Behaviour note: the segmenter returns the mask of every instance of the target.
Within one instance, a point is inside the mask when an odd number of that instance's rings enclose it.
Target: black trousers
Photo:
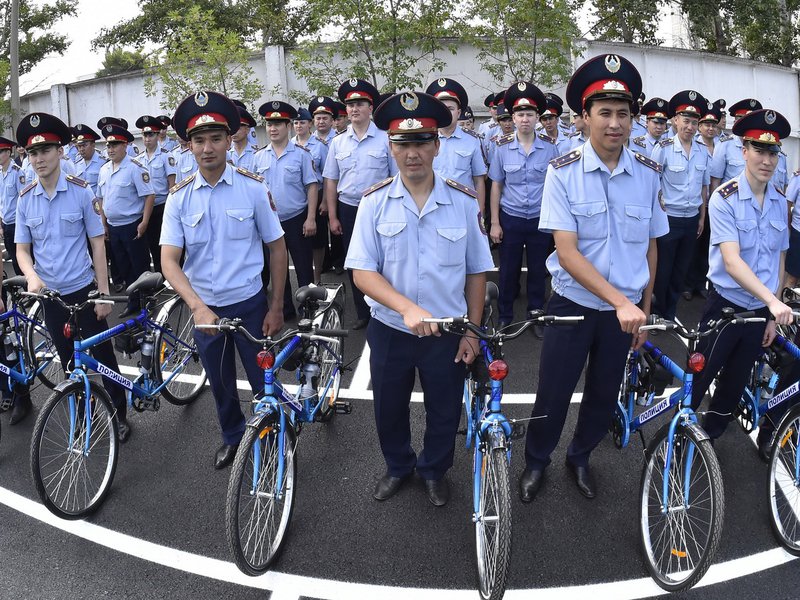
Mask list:
[[[358,208],[339,201],[338,208],[338,216],[342,229],[342,238],[344,249],[344,255],[346,256],[349,249],[350,242],[352,238]],[[348,277],[350,281],[357,319],[361,320],[368,319],[370,315],[369,307],[365,301],[363,292],[354,285],[352,270],[348,270]]]

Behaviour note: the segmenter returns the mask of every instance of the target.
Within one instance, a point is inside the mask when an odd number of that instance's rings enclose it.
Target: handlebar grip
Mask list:
[[[733,314],[733,318],[737,319],[748,319],[756,316],[754,311],[748,311],[744,312]]]
[[[314,335],[318,335],[332,337],[349,337],[349,330],[337,329],[317,329],[314,331]]]
[[[655,325],[660,321],[660,317],[658,315],[654,314],[650,314],[647,318],[646,326],[650,326]]]

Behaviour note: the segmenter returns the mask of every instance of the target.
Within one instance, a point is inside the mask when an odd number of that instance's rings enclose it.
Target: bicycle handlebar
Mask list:
[[[247,329],[243,327],[241,319],[237,319],[221,318],[216,324],[199,325],[195,325],[196,329],[216,330],[226,332],[237,332],[242,334],[251,341],[262,346],[278,344],[292,337],[299,336],[305,339],[317,341],[326,341],[332,343],[338,342],[337,338],[348,337],[349,330],[316,328],[311,332],[302,332],[298,330],[290,330],[277,340],[273,339],[269,336],[265,338],[255,338]]]
[[[463,328],[473,333],[479,338],[487,341],[498,338],[506,340],[515,339],[531,326],[539,324],[546,325],[573,324],[584,320],[584,316],[568,316],[564,317],[553,315],[546,315],[541,311],[531,311],[527,320],[509,325],[501,330],[493,332],[488,332],[468,320],[467,316],[439,318],[422,318],[422,322],[439,324],[448,332],[452,328]]]
[[[748,311],[740,313],[733,313],[732,309],[725,307],[721,318],[715,321],[710,321],[708,330],[702,332],[689,329],[682,325],[673,321],[664,319],[656,315],[649,315],[646,325],[640,326],[639,331],[641,332],[653,330],[673,331],[685,339],[698,339],[709,335],[724,326],[731,324],[766,323],[767,319],[763,317],[755,317],[754,311]]]
[[[80,303],[70,305],[63,301],[61,294],[57,291],[46,288],[42,288],[38,293],[28,292],[22,292],[22,295],[39,299],[48,300],[54,300],[64,308],[71,312],[76,312],[90,304],[114,304],[118,302],[129,301],[127,296],[122,297],[116,296],[105,296],[96,291],[89,294],[88,299]]]

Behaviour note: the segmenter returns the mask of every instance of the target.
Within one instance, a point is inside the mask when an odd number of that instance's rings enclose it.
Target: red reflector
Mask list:
[[[508,373],[508,366],[506,362],[502,360],[494,360],[489,364],[488,369],[489,377],[493,380],[502,380],[507,377]]]
[[[265,350],[263,350],[258,353],[257,358],[257,363],[259,367],[263,370],[269,369],[273,367],[275,362],[275,358],[274,354]]]
[[[63,333],[64,337],[68,340],[71,340],[74,336],[75,333],[74,328],[71,323],[65,323],[63,326]]]
[[[704,369],[706,360],[703,354],[696,352],[691,354],[688,360],[688,370],[692,373],[700,373]]]

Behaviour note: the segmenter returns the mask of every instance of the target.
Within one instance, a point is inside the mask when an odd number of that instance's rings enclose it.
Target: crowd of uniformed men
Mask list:
[[[353,78],[340,86],[337,99],[315,96],[305,108],[274,100],[259,107],[270,142],[259,150],[252,142],[257,121],[240,102],[210,91],[187,96],[171,117],[143,115],[135,123],[145,147],[139,152],[126,121],[112,117],[70,127],[51,115],[39,112],[24,116],[13,140],[0,138],[2,231],[15,272],[27,276],[29,290],[55,289],[70,303],[84,299],[92,289],[121,291],[149,269],[160,271],[191,308],[196,324],[211,324],[221,317],[240,317],[253,333],[276,334],[295,314],[287,266],[290,255],[299,287],[320,281],[324,269],[347,267],[355,306],[354,329],[367,327],[376,424],[388,470],[377,482],[374,498],[387,500],[417,471],[433,504],[446,504],[465,368],[477,356],[476,340],[443,333],[424,318],[466,314],[476,322],[482,315],[486,274],[496,266],[490,251],[496,244],[499,258],[499,327],[512,323],[524,264],[526,308],[585,317],[580,325],[534,331],[543,342],[533,416],[526,439],[526,468],[519,481],[521,500],[530,502],[540,488],[580,374],[586,369],[584,396],[566,461],[582,494],[590,498],[597,492],[588,457],[608,430],[628,349],[645,341],[638,329],[651,311],[674,319],[679,298],[706,297],[702,328],[726,306],[774,317],[767,325],[730,328],[710,340],[708,366],[694,385],[694,401],[698,406],[715,374],[726,365],[704,424],[712,439],[722,435],[759,348],[772,340],[777,323],[788,323],[792,313],[776,296],[786,274],[791,283],[800,273],[800,213],[786,209],[797,198],[800,178],[789,179],[780,140],[790,135],[785,117],[748,97],[729,106],[734,134],[725,133],[725,100],[710,101],[692,88],[646,102],[639,73],[623,56],[603,55],[588,61],[573,74],[566,91],[567,124],[563,99],[524,80],[484,99],[492,117],[476,130],[464,86],[449,78],[435,78],[425,91],[382,96],[371,83]],[[222,335],[197,330],[195,336],[217,406],[224,443],[215,456],[216,469],[230,465],[245,427],[235,384],[235,346],[255,392],[263,384],[253,356],[258,350],[238,336],[228,345]],[[423,450],[418,455],[411,446],[408,403],[418,373],[427,415]],[[64,311],[50,301],[45,320],[66,367],[71,348],[61,333]],[[86,335],[105,329],[110,309],[100,304],[81,321]],[[121,442],[130,435],[122,392],[108,383],[116,408]],[[32,408],[27,390],[16,390],[10,423],[21,421]],[[116,369],[113,350],[108,342],[96,351],[102,363]],[[133,296],[121,317],[139,310]],[[168,137],[172,126],[181,143]]]

